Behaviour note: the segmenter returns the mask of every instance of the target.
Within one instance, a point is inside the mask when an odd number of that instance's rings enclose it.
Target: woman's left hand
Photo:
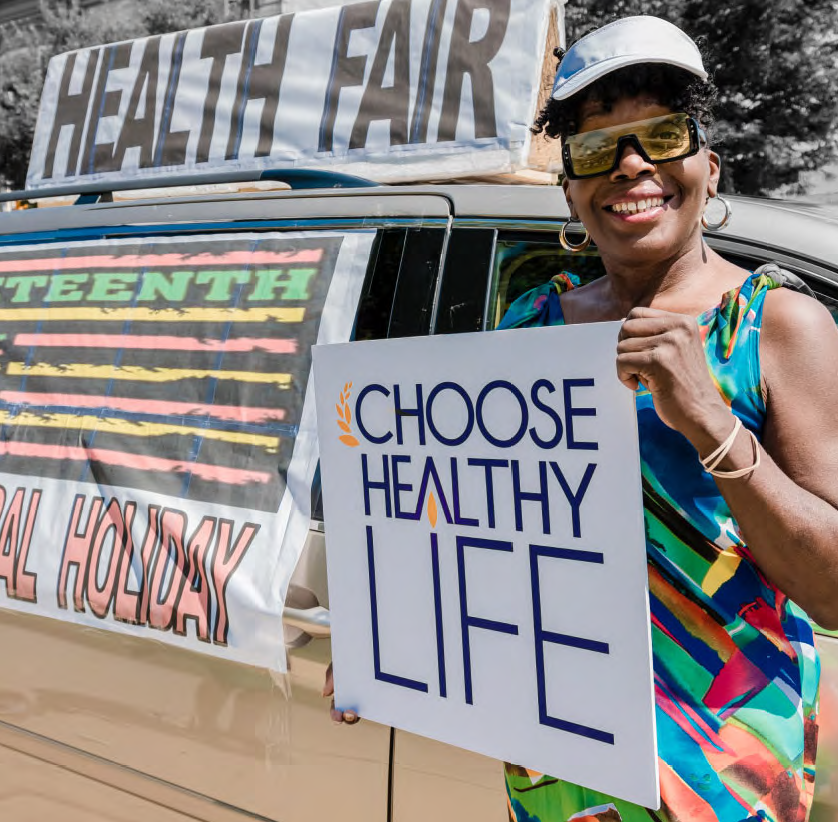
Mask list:
[[[838,334],[831,316],[817,301],[786,289],[775,289],[766,298],[760,344],[760,371],[767,396],[762,445],[755,446],[749,436],[738,436],[719,467],[724,472],[752,466],[757,446],[761,454],[761,466],[744,479],[716,479],[752,556],[762,571],[779,589],[806,610],[822,627],[838,629],[838,547],[838,491],[833,477],[838,459],[838,381],[833,377],[838,351]],[[657,413],[666,424],[686,435],[701,457],[710,454],[730,435],[734,421],[709,372],[697,322],[693,317],[650,308],[635,308],[630,311],[621,329],[617,354],[617,369],[621,382],[634,389],[641,381],[651,392]]]
[[[670,427],[682,433],[701,451],[703,444],[717,442],[728,434],[733,422],[731,413],[713,382],[707,364],[698,325],[694,317],[648,307],[636,307],[629,312],[621,328],[617,349],[617,370],[619,379],[633,391],[640,383],[651,392],[657,415]]]

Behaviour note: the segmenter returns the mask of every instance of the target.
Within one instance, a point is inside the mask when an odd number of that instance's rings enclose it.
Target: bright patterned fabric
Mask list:
[[[649,391],[640,388],[636,398],[640,437],[648,563],[662,807],[656,812],[507,764],[506,775],[510,815],[517,822],[677,822],[805,822],[809,814],[814,784],[819,666],[811,624],[805,614],[760,573],[713,478],[704,471],[691,444],[657,417]],[[761,438],[766,412],[760,381],[759,340],[765,294],[781,283],[756,274],[698,318],[708,365],[719,391],[743,424]],[[563,324],[559,293],[572,285],[566,275],[526,293],[510,307],[499,327],[508,328]]]

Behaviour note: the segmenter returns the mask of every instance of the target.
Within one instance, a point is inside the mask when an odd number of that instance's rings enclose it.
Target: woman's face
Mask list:
[[[629,144],[624,150],[616,168],[610,173],[594,178],[564,181],[564,188],[573,216],[581,220],[596,243],[605,261],[625,258],[635,262],[663,262],[682,256],[694,244],[701,243],[700,220],[708,197],[716,194],[719,175],[719,157],[704,147],[691,157],[658,165],[648,162]],[[670,110],[649,96],[619,99],[608,112],[599,102],[589,101],[583,104],[579,118],[579,132],[585,132],[668,114]],[[637,204],[644,200],[648,208],[631,213],[619,209],[620,204],[631,203]]]

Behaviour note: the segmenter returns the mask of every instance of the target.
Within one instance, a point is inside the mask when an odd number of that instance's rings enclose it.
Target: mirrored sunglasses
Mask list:
[[[678,160],[694,155],[706,141],[706,136],[696,120],[685,113],[679,112],[572,135],[565,140],[562,149],[563,163],[566,176],[571,179],[581,179],[607,174],[617,168],[626,146],[631,145],[647,162],[658,164]]]

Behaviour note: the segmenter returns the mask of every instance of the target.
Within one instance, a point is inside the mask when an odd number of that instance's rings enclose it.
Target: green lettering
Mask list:
[[[49,279],[48,275],[35,275],[33,276],[11,276],[6,278],[5,284],[7,288],[14,289],[14,293],[11,299],[11,303],[28,303],[32,301],[32,291],[33,287],[43,288],[48,285]]]
[[[309,283],[317,272],[316,268],[300,268],[294,269],[259,270],[255,272],[257,279],[257,284],[248,299],[252,301],[262,300],[271,301],[277,299],[277,291],[281,292],[280,300],[306,300],[310,299]]]
[[[55,274],[50,278],[49,287],[45,299],[46,303],[81,301],[83,298],[83,292],[74,287],[83,284],[89,280],[89,274],[65,274]]]
[[[136,284],[139,274],[135,272],[100,272],[93,274],[93,285],[86,299],[93,301],[107,301],[130,302],[133,295],[133,288]]]
[[[194,271],[179,271],[171,272],[152,271],[144,273],[137,301],[153,301],[161,297],[168,302],[185,302],[188,287],[193,277]]]
[[[195,282],[200,285],[209,284],[210,289],[204,298],[209,301],[219,301],[230,302],[232,298],[232,291],[233,285],[248,282],[251,274],[247,271],[218,270],[220,271],[198,271]]]

